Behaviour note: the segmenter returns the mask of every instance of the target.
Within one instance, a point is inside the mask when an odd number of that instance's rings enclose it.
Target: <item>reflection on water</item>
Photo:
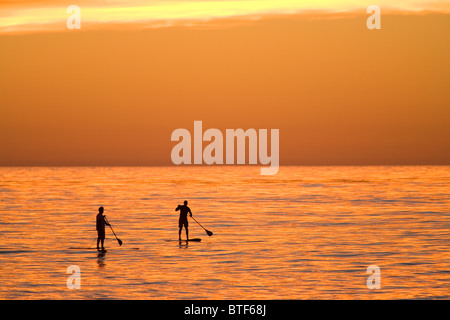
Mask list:
[[[0,299],[330,299],[449,298],[450,264],[449,185],[450,167],[282,167],[276,176],[260,176],[258,167],[221,167],[68,168],[0,168]],[[190,220],[190,237],[202,237],[202,242],[185,244],[169,240],[178,238],[178,213],[174,208],[187,199],[196,219],[215,234],[210,238],[194,221]],[[108,229],[106,244],[108,252],[100,257],[95,249],[95,217],[98,206],[104,206],[106,215],[124,245],[120,246]],[[66,268],[77,264],[81,270],[81,290],[68,290]],[[378,265],[381,270],[381,289],[369,290],[366,285],[368,265]]]

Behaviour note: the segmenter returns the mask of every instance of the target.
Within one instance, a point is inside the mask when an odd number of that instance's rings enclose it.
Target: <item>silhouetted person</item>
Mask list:
[[[178,207],[174,210],[176,211],[180,210],[179,223],[179,239],[181,242],[181,236],[183,225],[185,228],[187,240],[189,239],[188,232],[189,234],[188,227],[188,223],[187,214],[189,213],[192,218],[192,213],[189,207],[187,206],[188,202],[186,201],[184,201],[184,205],[178,205]]]
[[[97,210],[99,210],[99,212],[96,217],[96,229],[98,233],[97,244],[97,250],[100,250],[99,245],[101,241],[101,250],[104,250],[105,229],[105,225],[109,225],[110,224],[105,221],[105,216],[103,216],[104,209],[105,208],[101,207]]]

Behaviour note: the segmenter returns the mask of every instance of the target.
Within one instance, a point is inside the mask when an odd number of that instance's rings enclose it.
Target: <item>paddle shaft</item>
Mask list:
[[[115,237],[119,244],[120,245],[122,245],[122,241],[119,239],[118,238],[115,233],[111,225],[107,219],[106,216],[104,218],[106,222],[107,222],[111,229]]]
[[[205,230],[206,230],[194,217],[190,216],[195,222]]]
[[[209,237],[210,236],[213,234],[213,233],[202,226],[194,217],[190,216],[195,222],[205,230]]]

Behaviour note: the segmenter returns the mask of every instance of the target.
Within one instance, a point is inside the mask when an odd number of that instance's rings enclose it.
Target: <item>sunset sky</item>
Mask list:
[[[193,120],[202,120],[204,129],[280,129],[280,163],[292,165],[391,164],[450,164],[450,29],[450,1],[396,1],[394,7],[386,0],[376,2],[327,0],[321,1],[237,1],[69,1],[0,1],[0,165],[171,165],[171,150],[175,144],[170,138],[173,130],[184,127],[193,133]],[[81,7],[81,30],[70,30],[66,28],[67,7],[73,3]],[[381,30],[368,30],[366,7],[375,3],[381,7]]]

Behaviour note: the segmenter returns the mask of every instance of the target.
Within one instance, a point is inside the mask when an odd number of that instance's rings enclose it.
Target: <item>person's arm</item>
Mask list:
[[[103,218],[106,225],[110,226],[110,225],[106,219],[106,217],[104,214]]]
[[[190,217],[192,217],[192,213],[189,207],[188,210],[188,211],[190,215]]]
[[[179,211],[180,209],[180,205],[178,205],[178,206],[175,210],[175,211]]]

